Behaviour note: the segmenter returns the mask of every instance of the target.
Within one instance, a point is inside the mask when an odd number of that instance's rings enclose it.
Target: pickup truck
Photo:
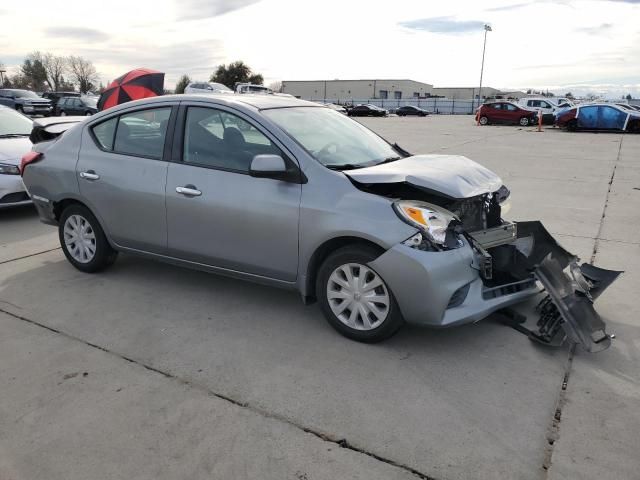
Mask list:
[[[0,89],[0,104],[7,106],[28,115],[39,115],[50,116],[52,113],[52,106],[50,101],[39,96],[35,92],[19,89]]]

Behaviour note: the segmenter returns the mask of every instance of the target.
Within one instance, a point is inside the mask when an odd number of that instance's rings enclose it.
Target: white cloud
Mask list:
[[[24,9],[17,5],[0,9],[3,30],[0,34],[0,61],[15,69],[24,55],[36,49],[64,55],[79,54],[93,60],[105,83],[134,67],[144,66],[167,72],[166,85],[171,87],[182,72],[203,80],[221,63],[242,59],[267,80],[281,79],[368,78],[410,78],[441,86],[473,86],[478,82],[482,49],[483,23],[490,23],[494,30],[488,34],[483,84],[498,87],[550,88],[554,86],[593,85],[613,91],[640,83],[636,69],[640,59],[637,20],[640,9],[636,1],[596,0],[533,1],[511,0],[436,2],[405,0],[392,3],[368,0],[136,0],[110,0],[110,7],[88,8],[83,0],[67,0],[64,9],[50,9],[50,1],[34,0],[30,4],[29,29],[23,28]]]

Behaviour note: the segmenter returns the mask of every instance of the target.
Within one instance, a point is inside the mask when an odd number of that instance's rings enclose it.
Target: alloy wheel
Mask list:
[[[351,328],[363,331],[372,330],[380,326],[386,319],[389,314],[391,300],[388,289],[378,274],[367,266],[356,263],[349,263],[336,268],[329,277],[327,284],[327,299],[332,312],[339,321]]]

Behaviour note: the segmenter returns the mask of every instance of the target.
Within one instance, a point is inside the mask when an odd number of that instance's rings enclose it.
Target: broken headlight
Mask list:
[[[453,228],[459,221],[457,217],[452,213],[442,208],[428,203],[417,201],[399,201],[393,204],[394,210],[403,221],[419,229],[420,233],[415,235],[404,243],[415,248],[425,249],[420,247],[424,240],[435,246],[447,248],[458,248],[461,244]]]

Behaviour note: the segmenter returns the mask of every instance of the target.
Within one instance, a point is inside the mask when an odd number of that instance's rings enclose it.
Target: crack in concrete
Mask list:
[[[147,370],[209,395],[255,413],[263,417],[276,420],[291,426],[296,429],[315,436],[321,440],[372,458],[380,462],[407,472],[422,480],[437,480],[436,478],[428,475],[414,468],[352,444],[346,438],[340,438],[328,433],[322,432],[295,422],[279,414],[273,413],[246,402],[240,401],[224,394],[218,393],[203,385],[189,381],[164,370],[146,364],[141,361],[114,351],[102,346],[92,343],[81,338],[37,321],[0,308],[0,312],[16,319],[20,320],[96,349],[131,363],[142,367]]]
[[[617,156],[613,168],[609,181],[608,189],[606,195],[602,213],[599,226],[598,231],[596,235],[594,246],[591,258],[590,263],[594,264],[598,249],[604,223],[610,195],[612,189],[612,185],[614,181],[616,170],[620,159],[622,146],[624,139],[624,135],[620,140]]]
[[[19,260],[47,253],[61,249],[61,247],[57,247],[55,248],[46,250],[14,258],[8,260],[0,261],[0,265],[13,262]]]
[[[552,465],[552,458],[555,445],[559,437],[562,412],[564,406],[567,400],[567,390],[576,348],[575,343],[570,346],[561,386],[556,403],[552,420],[547,430],[547,444],[545,447],[544,458],[542,467],[545,471],[545,478],[547,478]],[[594,239],[594,245],[589,264],[594,265],[598,251],[599,244],[601,240],[608,241],[601,238],[602,231],[604,223],[606,217],[606,213],[618,163],[619,163],[624,136],[621,136],[617,155],[609,181],[597,234]]]

